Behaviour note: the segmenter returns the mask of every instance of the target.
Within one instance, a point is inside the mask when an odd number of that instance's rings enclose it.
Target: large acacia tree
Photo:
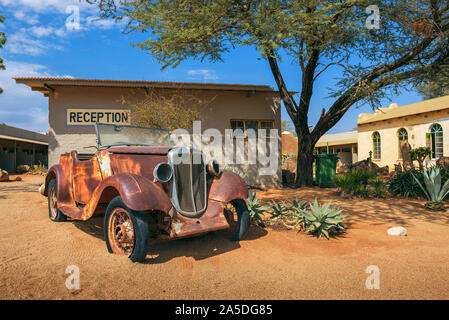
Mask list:
[[[184,60],[190,58],[221,62],[223,54],[236,47],[245,46],[254,46],[268,62],[284,105],[294,125],[298,138],[297,176],[296,185],[312,185],[313,149],[319,138],[337,123],[350,107],[358,103],[370,102],[374,108],[378,106],[377,102],[391,90],[408,89],[441,73],[447,66],[449,54],[448,45],[449,23],[448,19],[449,3],[444,0],[384,0],[380,1],[346,0],[162,0],[158,1],[138,0],[123,0],[119,2],[112,0],[87,0],[98,4],[103,16],[127,21],[126,31],[148,32],[147,40],[133,45],[149,52],[162,63],[164,68],[170,66],[175,67]],[[322,109],[321,116],[310,132],[309,127],[309,111],[316,81],[331,72],[339,74],[339,79],[328,94],[334,100]],[[291,57],[300,77],[300,92],[298,97],[292,97],[279,66],[279,60]],[[380,14],[380,25],[376,29],[376,8],[376,4]]]

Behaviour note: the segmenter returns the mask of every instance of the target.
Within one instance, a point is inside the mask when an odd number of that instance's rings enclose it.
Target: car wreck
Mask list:
[[[80,159],[77,151],[61,154],[59,163],[49,168],[45,181],[44,195],[48,197],[49,218],[55,222],[65,221],[68,217],[75,220],[87,220],[95,215],[104,215],[104,235],[107,248],[110,253],[125,255],[133,262],[144,262],[150,240],[169,240],[195,236],[216,230],[225,230],[230,240],[239,241],[249,229],[250,218],[245,200],[248,196],[248,187],[241,177],[233,172],[222,170],[215,160],[205,163],[205,157],[201,150],[190,147],[177,147],[171,142],[168,130],[103,124],[96,123],[97,150],[89,159]]]

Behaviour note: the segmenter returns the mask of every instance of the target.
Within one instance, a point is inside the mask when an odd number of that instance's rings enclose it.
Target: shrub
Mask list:
[[[420,183],[424,184],[424,178],[422,172],[415,169],[413,169],[403,172],[397,172],[393,178],[388,181],[388,191],[393,194],[402,196],[408,198],[415,198],[419,196],[425,196],[425,195],[416,180],[417,179]]]
[[[334,180],[335,185],[343,190],[345,193],[365,197],[369,196],[369,191],[366,189],[372,179],[376,177],[376,173],[375,169],[366,168],[368,169],[352,169],[348,172],[344,174],[336,176]]]
[[[379,198],[383,198],[386,196],[387,190],[386,184],[381,177],[377,177],[377,178],[371,181],[370,184],[373,188],[372,192],[373,196]]]
[[[420,148],[416,148],[410,151],[410,157],[412,161],[417,161],[419,165],[420,170],[423,170],[423,163],[426,157],[430,157],[432,153],[430,148],[428,147],[418,147]]]

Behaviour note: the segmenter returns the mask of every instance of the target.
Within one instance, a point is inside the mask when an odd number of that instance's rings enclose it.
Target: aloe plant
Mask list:
[[[261,226],[264,226],[263,220],[260,215],[262,213],[267,211],[270,207],[268,206],[263,206],[261,205],[261,201],[256,196],[256,192],[250,191],[249,190],[249,195],[247,200],[246,201],[251,220],[258,222]]]
[[[425,188],[416,176],[412,174],[413,177],[429,201],[427,202],[425,206],[430,209],[435,210],[444,210],[444,205],[443,200],[449,192],[449,179],[442,187],[441,182],[441,176],[439,167],[434,167],[428,170],[424,170],[423,173],[424,178]]]
[[[345,229],[342,224],[346,215],[341,214],[342,210],[337,206],[331,206],[330,202],[320,206],[315,198],[315,201],[309,205],[310,210],[303,210],[302,213],[304,217],[305,227],[305,231],[314,235],[320,238],[324,235],[328,240],[331,233],[335,233],[346,230]]]

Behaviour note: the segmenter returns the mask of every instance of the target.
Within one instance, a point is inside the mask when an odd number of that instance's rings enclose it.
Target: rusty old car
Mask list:
[[[234,242],[240,240],[249,228],[250,218],[245,200],[248,196],[248,186],[239,175],[227,170],[221,170],[219,165],[214,159],[206,164],[203,152],[192,147],[173,146],[168,130],[101,124],[96,124],[97,144],[95,153],[87,157],[75,151],[61,155],[59,162],[48,170],[45,181],[44,195],[48,197],[48,207],[50,220],[57,222],[64,221],[68,218],[76,220],[87,220],[94,215],[104,215],[104,236],[107,248],[110,253],[125,255],[133,262],[141,262],[145,259],[149,242],[184,238],[219,230]]]

